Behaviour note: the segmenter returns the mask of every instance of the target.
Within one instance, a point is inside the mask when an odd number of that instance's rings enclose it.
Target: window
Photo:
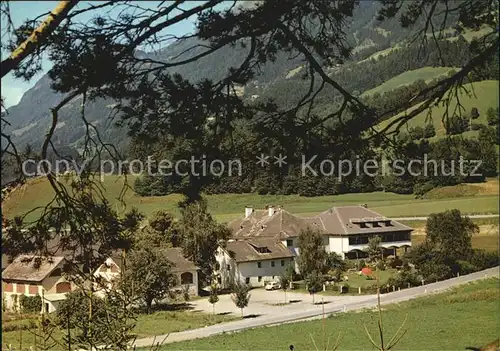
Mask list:
[[[227,271],[230,271],[231,269],[230,265],[228,264],[226,268],[227,268]]]
[[[22,294],[26,293],[25,292],[25,285],[23,284],[18,284],[20,283],[16,284],[16,292]]]
[[[64,293],[71,292],[71,286],[69,282],[61,282],[56,285],[56,293]]]
[[[246,277],[245,282],[246,284],[250,284],[250,278],[248,277]]]
[[[349,245],[360,245],[367,244],[368,242],[368,237],[366,236],[352,236],[354,237],[349,237]]]
[[[262,266],[261,262],[257,262],[258,269],[259,268],[263,267]]]
[[[275,261],[271,261],[271,267],[275,267]]]
[[[258,276],[258,282],[261,282],[262,280],[262,276]]]
[[[281,266],[285,266],[285,260],[281,260]]]
[[[13,284],[11,283],[4,283],[4,291],[7,292],[13,292]]]
[[[217,262],[215,264],[215,269],[216,271],[220,270],[220,264],[221,263]]]
[[[33,284],[30,284],[29,287],[29,293],[30,295],[34,295],[38,294],[38,286]]]
[[[181,284],[184,285],[189,284],[193,284],[193,274],[189,272],[185,272],[181,274]]]
[[[286,241],[287,247],[293,247],[293,239],[287,239]]]

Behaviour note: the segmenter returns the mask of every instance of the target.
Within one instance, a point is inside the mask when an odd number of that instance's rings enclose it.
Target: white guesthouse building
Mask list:
[[[369,237],[380,236],[382,240],[381,246],[385,248],[384,254],[396,256],[411,247],[411,236],[412,228],[385,217],[369,209],[365,205],[355,206],[334,207],[313,217],[298,217],[279,207],[269,207],[265,210],[254,210],[250,207],[246,207],[244,216],[229,223],[228,225],[233,234],[233,238],[227,244],[226,248],[219,248],[217,256],[219,279],[222,285],[226,286],[236,278],[253,286],[261,286],[271,280],[277,280],[286,268],[300,253],[298,249],[298,237],[301,231],[309,227],[318,231],[323,235],[326,252],[336,252],[344,258],[354,259],[366,257]]]

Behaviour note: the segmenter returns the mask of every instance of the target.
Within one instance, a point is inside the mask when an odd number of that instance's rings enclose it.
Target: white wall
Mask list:
[[[344,253],[348,251],[349,242],[347,237],[334,236],[330,236],[329,239],[329,252],[335,252],[339,254],[344,258]]]
[[[246,283],[246,278],[250,278],[249,284],[255,287],[260,286],[264,286],[265,282],[273,280],[277,281],[279,277],[286,269],[289,264],[294,264],[293,258],[283,258],[284,262],[284,266],[281,266],[281,259],[263,260],[261,261],[261,268],[258,268],[258,261],[236,263],[235,260],[230,257],[225,250],[219,248],[216,255],[216,259],[219,264],[220,268],[216,273],[220,275],[222,287],[226,288],[230,286],[231,283],[237,280],[243,283]],[[271,264],[273,260],[275,264],[273,268]],[[260,283],[259,281],[258,276],[262,277]]]
[[[284,259],[276,259],[238,263],[238,270],[240,278],[243,282],[248,276],[250,279],[250,284],[253,286],[264,286],[266,281],[278,281],[280,276],[285,272],[288,265],[290,264],[294,264],[293,258],[282,258]],[[261,264],[261,268],[258,267],[258,262],[262,263]],[[271,264],[274,261],[275,265],[273,268]],[[259,282],[257,277],[261,277],[261,281]],[[282,267],[281,262],[283,260],[284,264]]]

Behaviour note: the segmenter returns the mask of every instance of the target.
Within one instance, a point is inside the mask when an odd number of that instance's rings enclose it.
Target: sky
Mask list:
[[[1,94],[5,99],[5,103],[6,107],[14,106],[18,103],[24,93],[32,87],[51,68],[51,63],[46,57],[42,61],[43,71],[36,75],[28,83],[22,79],[16,78],[11,74],[4,76],[1,81]],[[57,5],[58,1],[10,1],[10,10],[13,23],[16,27],[23,23],[27,18],[32,18],[50,11],[54,9]],[[194,25],[196,18],[193,16],[187,20],[177,24],[168,28],[168,32],[177,35],[189,33],[194,31]],[[85,21],[89,20],[97,14],[97,10],[77,16],[80,20]],[[157,7],[159,1],[140,1],[141,6],[147,8]],[[5,38],[5,21],[2,21],[1,32],[3,42]],[[76,7],[86,7],[91,2],[87,1],[82,1],[83,4]],[[183,7],[187,8],[197,4],[195,1],[191,1],[189,5]],[[2,52],[2,59],[10,53]],[[92,1],[92,3],[98,3],[102,1]]]

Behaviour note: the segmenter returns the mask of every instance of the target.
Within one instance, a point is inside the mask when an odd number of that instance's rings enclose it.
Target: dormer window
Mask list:
[[[367,224],[364,222],[360,222],[359,224],[360,228],[367,228]]]
[[[250,244],[254,249],[256,252],[264,254],[267,253],[271,253],[271,252],[268,248],[267,246],[263,246],[259,247],[254,245],[255,244]]]
[[[380,227],[380,224],[377,222],[372,222],[372,226],[375,227]]]

